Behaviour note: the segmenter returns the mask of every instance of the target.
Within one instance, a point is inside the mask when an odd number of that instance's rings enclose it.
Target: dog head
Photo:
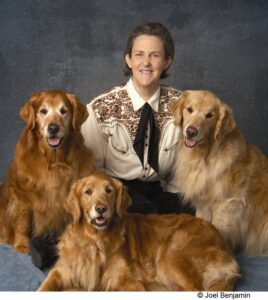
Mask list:
[[[173,103],[172,108],[174,116],[174,124],[181,127],[185,145],[187,147],[192,148],[199,144],[203,143],[209,138],[217,139],[231,132],[236,126],[231,109],[227,105],[223,103],[210,91],[187,91],[182,94],[179,100]]]
[[[55,148],[61,145],[62,141],[67,135],[71,127],[74,129],[79,130],[82,124],[88,116],[88,113],[85,105],[74,95],[60,91],[49,91],[45,92],[34,93],[24,106],[21,108],[20,115],[27,125],[27,130],[32,130],[37,129],[46,142],[49,147]]]
[[[130,198],[124,186],[120,181],[100,172],[97,172],[89,176],[79,180],[73,184],[70,193],[66,200],[65,205],[66,210],[72,214],[74,223],[84,220],[91,226],[98,230],[104,230],[110,225],[115,217],[121,218],[123,216],[131,202]]]

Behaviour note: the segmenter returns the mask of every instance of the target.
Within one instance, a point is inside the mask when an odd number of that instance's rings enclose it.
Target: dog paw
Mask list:
[[[18,252],[25,254],[29,254],[29,246],[25,245],[18,245],[14,247],[14,249],[17,253]]]

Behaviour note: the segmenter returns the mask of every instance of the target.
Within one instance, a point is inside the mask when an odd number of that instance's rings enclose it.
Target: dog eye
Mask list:
[[[192,107],[188,107],[187,110],[190,114],[194,111],[193,110]]]
[[[85,192],[87,195],[91,195],[92,194],[92,190],[88,188]]]
[[[44,108],[40,110],[40,112],[42,115],[46,115],[48,111],[48,110]]]
[[[206,119],[207,118],[211,118],[213,116],[211,112],[209,112],[205,114]]]
[[[107,193],[111,193],[112,192],[112,188],[108,186],[107,187],[106,185],[105,190]]]
[[[60,113],[63,115],[67,113],[67,109],[63,107],[60,109]]]

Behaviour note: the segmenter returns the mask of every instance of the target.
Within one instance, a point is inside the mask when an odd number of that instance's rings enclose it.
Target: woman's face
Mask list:
[[[125,58],[127,64],[132,71],[132,75],[133,83],[138,92],[147,90],[153,93],[159,87],[160,81],[160,77],[163,71],[168,68],[172,60],[171,57],[165,58],[165,54],[163,42],[159,37],[151,35],[139,35],[134,39],[132,51],[131,56],[127,54]]]

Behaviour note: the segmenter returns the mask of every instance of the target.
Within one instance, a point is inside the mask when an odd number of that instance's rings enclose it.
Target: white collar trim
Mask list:
[[[146,102],[152,107],[154,111],[158,112],[159,105],[160,91],[160,86],[157,90],[151,97],[151,98],[146,101],[139,95],[135,88],[133,84],[132,78],[130,78],[126,85],[127,91],[131,99],[134,110],[135,111],[139,110],[145,103]]]

